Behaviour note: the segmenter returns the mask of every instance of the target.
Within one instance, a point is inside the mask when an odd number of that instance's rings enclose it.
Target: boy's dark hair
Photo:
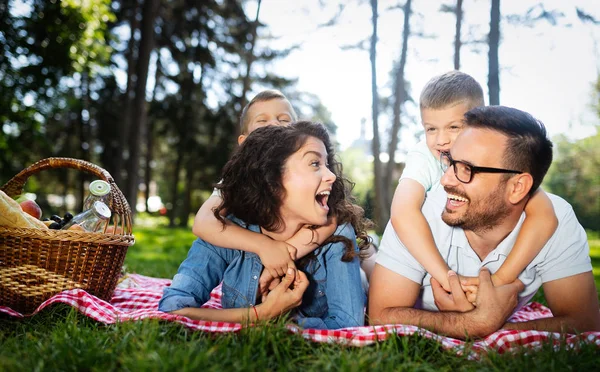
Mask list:
[[[248,111],[252,105],[258,102],[262,102],[269,101],[275,99],[280,99],[285,100],[289,102],[287,98],[284,94],[277,90],[264,90],[253,97],[253,99],[244,107],[240,116],[240,134],[248,134],[248,129],[250,120],[247,116]],[[292,106],[292,121],[297,121],[297,115]]]
[[[467,126],[471,127],[487,129],[499,132],[508,137],[507,145],[503,157],[503,163],[504,167],[532,174],[533,182],[532,187],[529,193],[530,197],[537,190],[541,183],[552,162],[553,155],[552,150],[553,144],[547,137],[547,133],[543,123],[524,111],[504,106],[476,107],[467,112],[465,116]]]
[[[462,103],[466,104],[468,109],[481,106],[484,106],[484,100],[483,91],[480,85],[474,78],[467,74],[459,71],[451,71],[434,77],[427,82],[420,95],[420,109],[442,109]]]
[[[269,126],[258,128],[252,132],[237,150],[223,169],[222,180],[215,187],[221,191],[222,202],[214,211],[215,217],[225,224],[221,211],[231,214],[249,224],[255,224],[273,232],[284,226],[284,222],[280,214],[280,210],[285,192],[282,181],[286,162],[289,157],[301,148],[310,136],[322,141],[326,148],[329,167],[336,176],[328,202],[330,213],[336,217],[338,226],[348,222],[354,227],[361,249],[366,249],[370,240],[367,234],[368,223],[361,208],[353,204],[350,192],[353,185],[343,177],[341,164],[336,160],[334,149],[326,129],[322,124],[305,121],[301,121],[288,126]],[[343,260],[351,260],[355,255],[352,242],[340,235],[328,239],[325,243],[343,241],[347,244]]]

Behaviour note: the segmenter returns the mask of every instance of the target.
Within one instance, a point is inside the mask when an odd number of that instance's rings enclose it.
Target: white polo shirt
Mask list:
[[[407,155],[405,167],[402,172],[400,180],[408,178],[416,181],[424,187],[426,193],[432,192],[440,189],[440,181],[443,174],[439,160],[433,155],[427,146],[427,145],[424,139],[409,151]]]
[[[548,194],[552,202],[559,222],[557,230],[541,251],[519,276],[526,288],[519,295],[519,302],[515,311],[527,303],[543,283],[587,272],[592,270],[586,233],[578,222],[571,206],[564,200],[556,195]],[[446,202],[446,192],[441,189],[429,194],[423,206],[422,211],[430,226],[437,247],[450,268],[462,276],[477,276],[481,268],[486,266],[493,274],[506,259],[514,244],[525,217],[524,212],[513,231],[482,261],[470,246],[462,228],[447,226],[440,217]],[[399,239],[389,222],[383,235],[377,258],[377,263],[421,285],[422,289],[415,308],[437,311],[430,283],[431,277],[409,252]]]

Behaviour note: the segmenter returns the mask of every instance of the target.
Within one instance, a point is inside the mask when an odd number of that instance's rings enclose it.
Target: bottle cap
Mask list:
[[[103,196],[109,193],[111,188],[108,182],[101,180],[95,180],[89,184],[89,189],[90,193],[96,196]]]
[[[109,219],[111,216],[111,212],[107,205],[101,201],[97,201],[93,203],[93,207],[92,208],[98,216],[102,219]]]

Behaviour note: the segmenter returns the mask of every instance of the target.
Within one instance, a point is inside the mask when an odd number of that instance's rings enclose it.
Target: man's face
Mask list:
[[[289,102],[285,99],[276,98],[266,101],[255,102],[247,111],[248,125],[248,133],[240,135],[238,139],[238,144],[240,144],[246,139],[247,135],[258,128],[270,125],[275,125],[286,126],[292,123],[294,116],[294,112]]]
[[[441,183],[448,195],[445,208],[442,214],[443,221],[449,225],[477,232],[486,231],[498,225],[509,214],[511,206],[507,199],[507,182],[504,174],[483,173],[476,173],[469,184],[462,183],[456,178],[453,167],[451,165],[442,177]],[[475,166],[503,168],[502,160],[506,143],[506,137],[498,132],[484,129],[467,127],[457,138],[451,150],[451,159],[463,161]]]

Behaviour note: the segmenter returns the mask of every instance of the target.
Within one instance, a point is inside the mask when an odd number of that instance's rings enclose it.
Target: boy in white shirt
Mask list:
[[[450,292],[447,273],[449,268],[435,245],[431,230],[421,210],[428,192],[438,189],[443,173],[440,162],[441,153],[449,151],[457,136],[464,128],[464,114],[472,108],[484,105],[483,92],[480,85],[470,75],[457,71],[452,71],[432,78],[425,86],[420,97],[421,117],[425,132],[425,140],[420,142],[408,155],[405,167],[394,195],[391,208],[391,223],[397,235],[413,257],[439,282],[446,291]],[[495,286],[513,282],[528,264],[532,261],[556,230],[558,223],[551,201],[543,190],[538,189],[525,208],[526,218],[515,245],[504,264],[491,277]],[[475,302],[478,279],[463,277],[461,283],[470,301]]]

